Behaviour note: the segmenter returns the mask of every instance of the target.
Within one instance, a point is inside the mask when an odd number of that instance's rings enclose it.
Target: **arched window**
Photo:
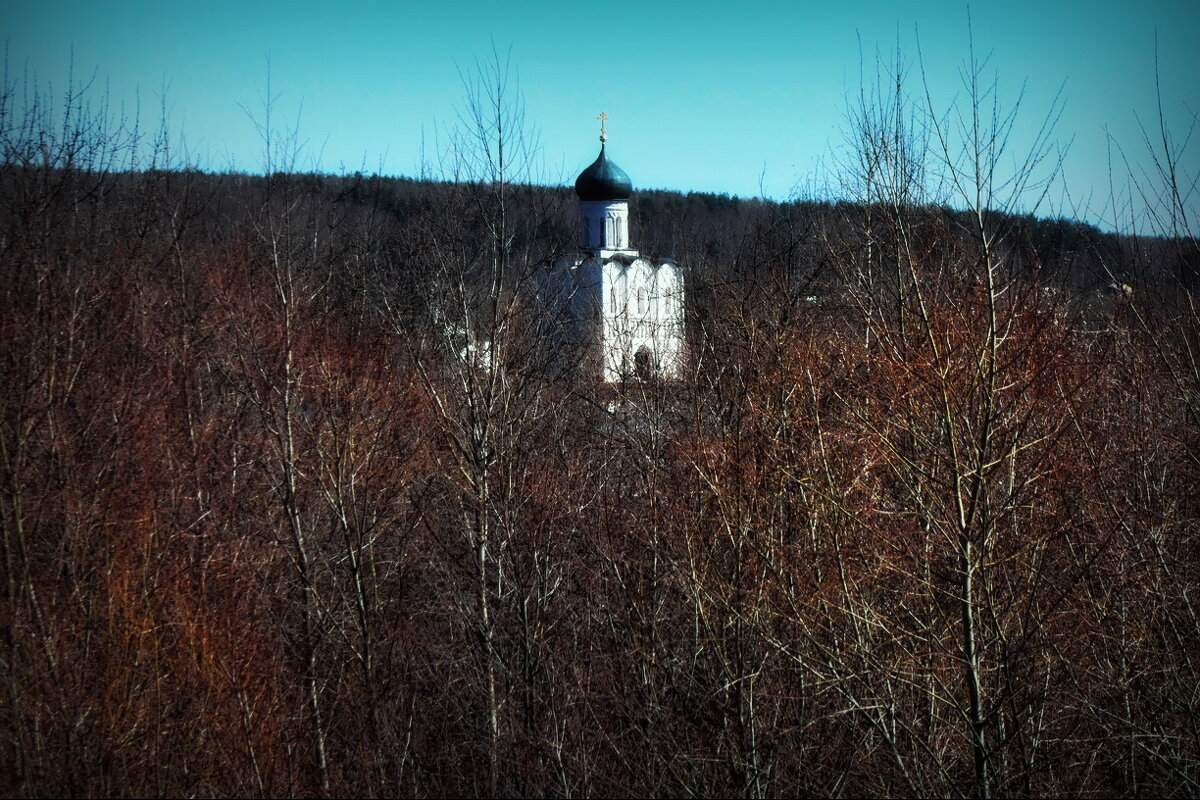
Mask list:
[[[643,346],[635,353],[634,364],[634,372],[637,379],[644,382],[650,379],[655,372],[653,355],[648,347]]]

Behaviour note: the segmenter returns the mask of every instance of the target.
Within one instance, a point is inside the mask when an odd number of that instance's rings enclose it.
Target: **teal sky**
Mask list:
[[[962,90],[958,70],[968,53],[967,5],[953,2],[598,2],[285,3],[44,0],[38,3],[0,1],[0,32],[7,43],[10,82],[25,75],[62,93],[73,48],[76,78],[94,75],[113,103],[140,107],[143,122],[156,123],[164,92],[172,129],[184,136],[194,162],[205,169],[261,170],[262,145],[250,114],[262,116],[269,56],[276,119],[299,120],[303,169],[418,174],[423,140],[429,161],[464,100],[460,74],[496,50],[509,55],[524,95],[527,124],[538,132],[543,160],[542,181],[567,183],[596,156],[597,113],[609,113],[610,154],[631,176],[636,186],[788,198],[796,192],[828,194],[826,170],[844,146],[847,101],[860,84],[860,46],[868,62],[899,44],[914,61],[919,36],[930,92],[940,108]],[[1054,137],[1069,148],[1061,183],[1042,212],[1082,217],[1111,229],[1108,205],[1111,153],[1118,189],[1124,188],[1126,168],[1108,138],[1118,142],[1136,172],[1146,164],[1138,119],[1155,124],[1155,40],[1166,119],[1181,142],[1200,103],[1200,3],[1159,1],[1021,2],[972,5],[975,46],[999,80],[1001,102],[1008,104],[1026,87],[1013,145],[1027,144],[1063,82],[1065,106]],[[1184,167],[1196,175],[1200,141],[1187,148]]]

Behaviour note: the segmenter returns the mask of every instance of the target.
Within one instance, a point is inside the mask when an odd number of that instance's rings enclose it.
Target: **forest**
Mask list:
[[[78,91],[59,103],[5,85],[0,104],[0,790],[4,796],[1195,796],[1200,793],[1200,311],[1196,305],[1200,252],[1178,150],[1162,147],[1141,228],[1114,233],[1024,209],[1055,164],[1046,139],[1019,157],[1014,179],[1000,183],[1012,117],[991,113],[975,72],[957,117],[929,114],[898,87],[866,92],[846,113],[852,133],[837,198],[776,201],[640,190],[631,203],[634,247],[677,259],[686,271],[688,378],[605,384],[555,348],[557,318],[538,296],[539,276],[575,245],[576,201],[569,188],[531,184],[519,99],[484,69],[436,180],[298,170],[296,137],[266,128],[260,174],[210,173],[188,166],[167,132],[139,131]]]

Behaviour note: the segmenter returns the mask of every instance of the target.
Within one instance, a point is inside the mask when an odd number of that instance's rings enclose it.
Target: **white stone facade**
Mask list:
[[[655,264],[644,258],[636,258],[630,263],[611,259],[602,261],[602,327],[604,379],[609,382],[655,377],[670,380],[683,378],[684,344],[683,275],[678,266],[671,261]]]
[[[593,354],[584,361],[598,371],[607,383],[654,378],[666,380],[682,380],[685,365],[684,282],[683,270],[672,260],[654,262],[628,247],[628,212],[626,203],[585,203],[581,213],[582,239],[592,245],[558,264],[550,294],[559,298],[553,305],[564,310],[568,321],[561,340]],[[592,236],[597,221],[603,222],[599,237]]]
[[[627,249],[619,253],[607,248],[582,252],[557,264],[552,285],[544,290],[563,321],[558,344],[567,346],[585,370],[592,370],[609,383],[651,379],[682,380],[686,363],[684,312],[684,280],[681,268],[671,260],[655,263]]]

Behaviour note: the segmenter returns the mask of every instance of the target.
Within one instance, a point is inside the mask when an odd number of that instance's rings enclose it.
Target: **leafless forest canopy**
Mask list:
[[[540,276],[575,241],[574,195],[526,183],[530,140],[504,70],[486,68],[468,83],[467,113],[441,182],[300,173],[293,136],[264,127],[265,176],[190,171],[165,134],[139,132],[78,92],[54,103],[6,85],[0,99],[0,794],[8,796],[218,795],[1195,796],[1200,793],[1200,505],[1200,323],[1196,278],[1200,254],[1179,153],[1163,130],[1155,175],[1139,177],[1145,227],[1118,235],[1019,211],[1055,166],[1045,141],[1035,143],[1010,182],[996,179],[1010,123],[968,72],[964,105],[943,116],[897,88],[866,92],[850,112],[841,202],[773,202],[643,191],[632,202],[634,246],[678,259],[686,270],[689,371],[683,382],[599,384],[568,345]]]

